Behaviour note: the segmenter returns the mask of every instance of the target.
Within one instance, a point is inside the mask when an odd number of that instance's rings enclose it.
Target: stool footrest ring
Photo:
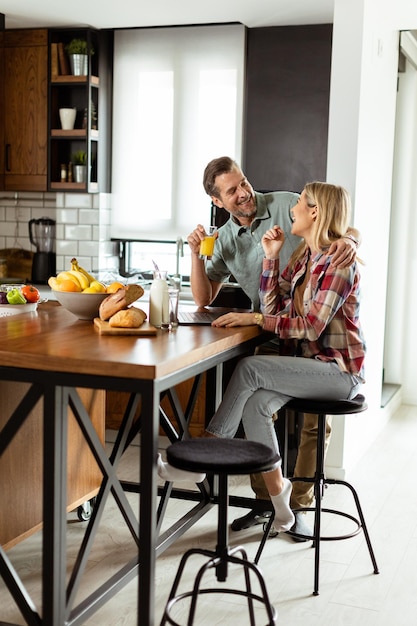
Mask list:
[[[172,589],[164,611],[161,626],[167,622],[174,626],[183,626],[174,620],[170,613],[175,604],[184,599],[191,598],[191,604],[189,612],[187,626],[191,626],[194,622],[198,596],[205,594],[224,594],[237,595],[247,598],[251,626],[255,626],[254,601],[263,605],[268,618],[267,626],[276,626],[277,613],[275,607],[270,603],[264,579],[257,565],[248,560],[246,552],[242,546],[236,546],[220,556],[218,552],[197,548],[193,548],[187,551],[182,557]],[[229,563],[242,566],[245,574],[246,590],[220,586],[200,589],[200,585],[204,574],[209,570],[225,564]],[[198,554],[210,558],[200,568],[195,578],[193,589],[177,595],[179,584],[187,561],[189,557]],[[250,571],[256,575],[262,594],[258,595],[252,592],[250,577]],[[241,557],[233,556],[240,551]]]
[[[238,595],[242,596],[259,603],[264,604],[264,598],[253,593],[246,592],[243,590],[228,588],[205,588],[198,591],[198,595],[208,594],[212,593]],[[170,613],[174,605],[180,601],[191,597],[194,595],[194,591],[188,591],[176,596],[167,603],[165,611],[165,618],[172,626],[184,626],[177,622],[171,617]],[[273,607],[273,618],[275,621],[271,623],[275,624],[277,617],[276,609]],[[270,622],[266,625],[269,626]]]
[[[359,519],[348,513],[333,509],[322,508],[320,513],[326,513],[335,515],[349,519],[356,525],[355,529],[348,533],[343,535],[334,535],[332,536],[320,535],[320,541],[332,541],[349,539],[360,533],[362,529],[362,525]],[[312,540],[316,539],[314,535],[306,535],[289,530],[286,534],[292,536]],[[294,509],[294,512],[315,512],[315,507],[303,507],[305,508]]]
[[[306,482],[313,485],[315,500],[314,507],[301,508],[296,511],[314,511],[314,531],[309,535],[298,533],[292,530],[287,531],[290,536],[313,541],[314,555],[314,580],[313,595],[319,595],[319,579],[320,547],[321,541],[327,541],[342,540],[354,537],[361,531],[363,531],[375,575],[379,572],[364,516],[357,492],[351,484],[342,480],[325,478],[326,420],[326,415],[341,415],[361,412],[367,409],[364,397],[359,395],[352,401],[338,401],[334,402],[306,399],[302,400],[294,399],[287,404],[285,408],[304,413],[317,414],[316,468],[314,477],[293,477],[291,482]],[[322,501],[325,489],[330,485],[338,485],[346,487],[352,495],[356,508],[357,517],[341,511],[322,507]],[[344,517],[352,521],[357,526],[352,532],[335,536],[321,536],[321,513],[328,513]],[[254,561],[257,565],[262,553],[265,543],[273,524],[272,516],[264,526],[264,532]]]

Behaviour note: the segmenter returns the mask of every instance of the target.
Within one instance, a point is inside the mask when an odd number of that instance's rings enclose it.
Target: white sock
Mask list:
[[[280,532],[285,532],[289,530],[295,522],[295,518],[290,506],[290,498],[292,489],[292,485],[291,481],[284,477],[284,485],[280,494],[276,495],[271,495],[270,497],[274,507],[275,511],[274,527]]]
[[[158,454],[157,463],[157,468],[159,477],[166,481],[172,482],[179,481],[177,482],[189,481],[197,483],[201,482],[205,479],[206,475],[205,473],[197,473],[189,471],[179,469],[172,466],[167,462],[164,462],[160,454]]]

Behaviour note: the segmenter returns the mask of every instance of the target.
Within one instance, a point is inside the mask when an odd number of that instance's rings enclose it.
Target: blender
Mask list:
[[[56,221],[47,217],[42,217],[38,219],[31,219],[29,222],[29,235],[31,244],[36,247],[36,252],[34,253],[32,265],[32,275],[31,279],[33,284],[47,284],[48,278],[56,273],[55,233]]]

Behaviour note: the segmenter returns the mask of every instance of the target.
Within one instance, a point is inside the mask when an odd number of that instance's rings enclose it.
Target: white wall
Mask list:
[[[396,121],[396,132],[390,236],[389,269],[386,309],[386,324],[384,364],[386,381],[402,384],[403,403],[417,405],[416,364],[417,328],[415,321],[415,312],[417,308],[417,250],[416,246],[417,234],[417,214],[416,209],[417,181],[417,47],[416,46],[414,67],[407,59],[406,72],[399,73]]]
[[[362,299],[361,316],[367,340],[367,380],[364,390],[369,407],[367,412],[357,416],[348,416],[336,422],[328,459],[333,474],[344,473],[364,453],[388,417],[380,407],[383,364],[389,240],[395,123],[399,21],[394,19],[396,7],[400,7],[402,23],[407,19],[406,7],[401,1],[392,8],[387,0],[335,0],[329,129],[328,180],[345,185],[352,194],[354,206],[354,224],[361,232],[363,239],[360,254],[366,264],[362,269]],[[413,28],[414,15],[410,15],[409,28]],[[415,14],[417,10],[410,4],[410,13]]]

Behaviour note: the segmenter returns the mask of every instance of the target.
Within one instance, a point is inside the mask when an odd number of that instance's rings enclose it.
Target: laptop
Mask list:
[[[227,312],[227,309],[221,312],[217,311],[203,310],[205,311],[194,311],[190,312],[178,311],[178,320],[179,324],[186,325],[209,325],[216,319]]]

